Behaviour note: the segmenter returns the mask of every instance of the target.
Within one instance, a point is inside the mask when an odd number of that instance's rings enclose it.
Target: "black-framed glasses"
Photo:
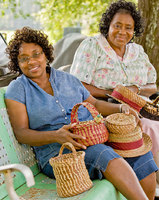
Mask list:
[[[27,62],[28,63],[30,59],[31,58],[36,59],[41,58],[39,57],[43,54],[43,50],[42,52],[36,52],[32,54],[34,55],[30,56],[23,56],[18,58],[19,63],[26,63]]]

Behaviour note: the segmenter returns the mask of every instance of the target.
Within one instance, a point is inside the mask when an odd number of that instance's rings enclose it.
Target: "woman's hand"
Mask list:
[[[64,142],[69,142],[73,144],[76,149],[86,149],[86,146],[83,145],[75,141],[75,139],[80,139],[84,140],[87,139],[83,136],[78,135],[71,133],[70,129],[74,127],[73,126],[77,125],[75,123],[73,124],[65,125],[57,131],[57,142],[61,144],[66,143]]]
[[[133,114],[134,115],[136,119],[136,123],[142,128],[141,121],[137,112],[138,111],[136,111],[129,106],[125,104],[120,104],[121,108],[121,112],[127,114]]]

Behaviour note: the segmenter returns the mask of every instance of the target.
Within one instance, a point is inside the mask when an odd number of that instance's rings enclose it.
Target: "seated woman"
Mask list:
[[[108,9],[103,13],[101,21],[99,25],[100,30],[100,34],[93,37],[89,37],[82,42],[76,52],[73,63],[71,67],[70,73],[76,76],[90,92],[92,96],[107,100],[106,94],[111,94],[115,87],[120,84],[125,86],[146,99],[156,92],[156,73],[155,69],[150,62],[146,53],[144,52],[143,47],[133,42],[132,41],[135,36],[137,37],[141,35],[144,29],[141,16],[132,2],[127,2],[124,0],[119,0],[119,1],[112,3]],[[152,151],[154,156],[157,156],[157,152],[159,152],[159,133],[158,135],[159,125],[158,121],[150,120],[146,118],[142,118],[141,120],[143,127],[143,131],[151,137],[153,141]]]
[[[5,99],[9,115],[14,132],[17,139],[20,143],[24,143],[33,146],[39,166],[43,173],[54,179],[52,168],[49,163],[49,159],[58,155],[61,145],[66,142],[70,142],[78,149],[82,149],[86,152],[85,161],[91,179],[104,178],[108,180],[129,200],[154,199],[156,182],[156,172],[158,169],[155,163],[151,151],[145,154],[137,157],[127,159],[120,156],[110,147],[104,144],[98,144],[87,148],[74,139],[86,139],[82,136],[72,134],[70,130],[73,125],[70,124],[70,116],[72,108],[76,103],[80,103],[84,101],[93,104],[99,112],[104,116],[119,112],[120,108],[119,104],[113,104],[108,102],[95,99],[85,87],[81,83],[78,79],[70,74],[50,68],[49,65],[53,60],[53,48],[49,43],[46,35],[40,31],[35,30],[26,27],[16,31],[14,37],[9,43],[7,50],[10,60],[9,66],[12,71],[19,72],[20,76],[16,80],[12,81],[8,87],[5,95]],[[79,119],[82,121],[92,119],[91,114],[81,106],[78,112]],[[132,113],[135,117],[139,123],[139,119],[135,111],[123,104],[121,112],[126,113]],[[65,149],[64,154],[70,151]]]

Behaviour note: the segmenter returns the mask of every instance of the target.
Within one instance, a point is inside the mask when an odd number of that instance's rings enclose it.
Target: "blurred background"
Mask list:
[[[109,4],[113,0],[0,0],[0,34],[1,32],[8,43],[11,37],[11,36],[15,30],[23,27],[24,26],[29,26],[33,28],[43,30],[49,37],[50,42],[54,45],[66,35],[70,32],[76,32],[86,36],[94,35],[98,33],[98,25],[102,14],[106,9]],[[157,83],[159,86],[159,58],[158,54],[159,50],[159,39],[158,41],[159,33],[159,0],[130,0],[135,3],[140,11],[145,20],[145,32],[143,36],[134,41],[142,45],[148,55],[151,62],[156,69],[158,76]]]

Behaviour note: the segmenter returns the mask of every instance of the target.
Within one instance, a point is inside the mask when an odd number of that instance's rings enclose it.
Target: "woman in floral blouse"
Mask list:
[[[110,5],[110,6],[103,15],[99,26],[100,30],[100,34],[93,37],[89,37],[82,42],[76,52],[70,72],[82,81],[83,85],[87,88],[94,97],[98,98],[107,99],[106,94],[111,94],[113,90],[117,85],[122,84],[141,96],[146,99],[157,91],[156,84],[156,72],[142,46],[132,42],[134,36],[139,37],[144,31],[141,15],[137,10],[135,4],[121,0]],[[154,156],[159,150],[159,136],[158,132],[159,128],[159,122],[143,118],[141,118],[144,132],[151,136],[153,142],[153,146],[152,150]]]

